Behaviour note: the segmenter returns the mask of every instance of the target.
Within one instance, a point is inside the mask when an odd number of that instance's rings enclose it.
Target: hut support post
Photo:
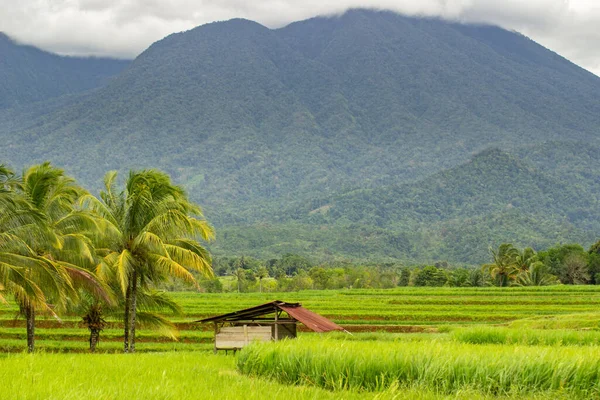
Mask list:
[[[278,323],[278,318],[279,312],[277,309],[275,313],[274,324],[274,333],[275,337],[274,340],[277,341],[279,340]]]
[[[214,354],[217,354],[217,337],[218,329],[217,322],[214,322],[214,348],[213,350]]]

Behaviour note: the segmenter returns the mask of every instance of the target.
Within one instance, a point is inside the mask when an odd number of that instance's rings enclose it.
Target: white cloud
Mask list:
[[[205,23],[239,17],[251,19],[270,27],[279,27],[291,22],[315,16],[340,13],[349,8],[364,7],[392,10],[411,15],[437,16],[467,22],[481,22],[497,24],[523,33],[581,65],[600,75],[600,54],[596,51],[600,39],[600,2],[594,0],[331,0],[158,0],[0,0],[0,29],[20,41],[63,54],[100,55],[123,57],[134,57],[155,41],[171,33],[189,29]]]

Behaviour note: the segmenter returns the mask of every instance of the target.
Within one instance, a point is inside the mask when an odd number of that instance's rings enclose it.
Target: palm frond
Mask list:
[[[174,324],[164,317],[160,315],[155,313],[142,311],[137,311],[137,321],[140,327],[145,329],[149,329],[157,331],[162,335],[170,338],[174,340],[178,340],[179,334],[178,330]]]
[[[197,286],[197,283],[194,277],[188,270],[178,263],[171,258],[158,255],[150,255],[150,261],[151,265],[159,271],[161,271],[169,275],[183,280],[189,283],[191,283]]]
[[[183,311],[180,305],[176,302],[165,292],[154,291],[146,292],[148,291],[143,291],[138,294],[138,299],[137,303],[140,310],[147,311],[161,311],[168,310],[176,315],[183,315]]]
[[[211,258],[208,252],[202,247],[196,243],[189,243],[180,240],[175,242],[182,245],[170,245],[172,244],[165,245],[170,257],[178,263],[189,269],[197,271],[201,273],[206,277],[213,277],[213,271],[211,267]]]
[[[116,276],[120,286],[123,293],[125,293],[129,284],[129,276],[131,272],[135,269],[135,260],[131,253],[126,249],[124,249],[117,258],[115,262],[115,268]]]
[[[165,245],[159,236],[151,232],[144,231],[137,236],[133,242],[132,247],[132,252],[138,252],[138,251],[158,254],[164,256],[168,256]]]

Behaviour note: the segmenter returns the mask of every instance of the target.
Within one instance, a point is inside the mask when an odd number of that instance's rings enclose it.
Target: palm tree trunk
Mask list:
[[[134,354],[135,350],[135,331],[136,317],[137,295],[137,271],[134,270],[132,274],[132,280],[130,300],[129,317],[130,318],[129,325],[129,352]]]
[[[123,319],[124,327],[124,353],[129,353],[129,340],[130,336],[129,329],[129,314],[131,291],[131,282],[129,282],[126,292],[125,299],[124,321]]]
[[[90,352],[95,353],[97,345],[99,341],[100,334],[100,330],[98,329],[92,328],[94,329],[90,329],[90,337],[89,341],[90,345]]]
[[[28,352],[30,353],[34,352],[35,342],[35,312],[34,307],[30,305],[26,305],[24,308],[26,320],[27,334],[27,344]]]
[[[106,322],[102,316],[102,308],[100,303],[96,302],[88,307],[86,315],[81,319],[86,323],[88,328],[90,332],[89,341],[90,348],[90,352],[94,353],[99,342],[100,332],[104,329]]]

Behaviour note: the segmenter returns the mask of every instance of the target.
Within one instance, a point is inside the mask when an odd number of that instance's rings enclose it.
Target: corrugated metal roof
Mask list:
[[[342,331],[345,329],[324,317],[298,305],[298,306],[279,305],[279,308],[289,314],[289,315],[302,323],[310,329],[316,332]]]
[[[286,303],[282,301],[276,300],[271,302],[249,308],[236,311],[229,313],[216,316],[196,321],[194,322],[211,322],[230,321],[241,320],[264,315],[275,312],[280,304],[287,304],[292,306],[300,304]]]
[[[308,310],[302,307],[300,303],[288,303],[277,300],[272,302],[233,312],[196,321],[201,323],[212,322],[233,322],[257,317],[273,313],[278,310],[284,311],[291,317],[302,323],[310,329],[316,332],[327,332],[336,330],[343,331],[343,328],[324,317]]]

